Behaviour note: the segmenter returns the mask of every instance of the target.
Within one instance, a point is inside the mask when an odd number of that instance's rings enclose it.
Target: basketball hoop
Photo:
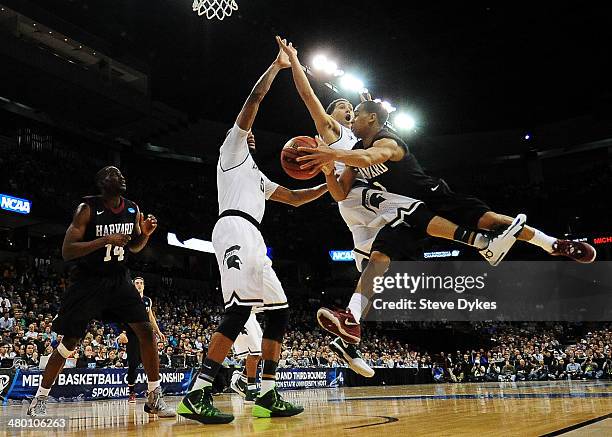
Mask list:
[[[198,13],[199,16],[205,15],[207,19],[211,19],[216,18],[222,21],[225,17],[229,17],[234,11],[238,9],[238,6],[235,0],[194,0],[192,7],[193,11]]]

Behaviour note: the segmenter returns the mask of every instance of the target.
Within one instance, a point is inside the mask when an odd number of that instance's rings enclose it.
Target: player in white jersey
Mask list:
[[[291,416],[303,412],[303,407],[293,405],[280,397],[275,385],[276,369],[280,355],[281,344],[289,316],[287,300],[283,289],[266,254],[266,246],[259,230],[259,224],[264,215],[265,203],[268,199],[296,206],[315,200],[328,191],[325,184],[309,189],[290,190],[272,182],[259,170],[252,156],[255,142],[251,129],[261,102],[279,71],[290,66],[289,58],[280,49],[277,57],[255,85],[221,147],[217,168],[218,201],[220,216],[213,230],[212,241],[220,270],[225,308],[225,314],[212,338],[207,355],[203,361],[201,370],[192,388],[179,404],[177,411],[181,416],[207,423],[230,423],[234,415],[221,413],[212,403],[212,383],[230,349],[254,309],[262,309],[266,320],[261,347],[263,364],[261,390],[251,413],[256,417]]]

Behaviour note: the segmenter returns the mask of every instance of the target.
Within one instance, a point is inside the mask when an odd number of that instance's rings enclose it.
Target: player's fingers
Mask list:
[[[300,152],[304,152],[308,154],[313,154],[317,152],[315,148],[309,147],[299,146],[297,150]]]
[[[301,165],[300,164],[300,169],[305,170],[313,169],[317,167],[319,165],[316,161],[313,161],[305,163]]]
[[[296,158],[296,161],[299,162],[307,161],[311,161],[315,159],[316,159],[316,157],[311,155],[304,155],[306,156],[301,156]]]

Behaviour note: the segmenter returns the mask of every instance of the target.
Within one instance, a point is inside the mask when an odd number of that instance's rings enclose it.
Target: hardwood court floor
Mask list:
[[[126,400],[64,403],[49,403],[49,416],[68,416],[70,420],[69,429],[57,432],[62,435],[101,436],[247,436],[323,436],[327,437],[348,436],[457,436],[461,435],[524,436],[553,435],[576,436],[612,436],[612,382],[575,382],[560,381],[535,383],[496,383],[401,386],[308,390],[284,392],[284,397],[306,406],[305,413],[291,418],[257,419],[250,417],[250,407],[244,405],[238,395],[223,395],[215,398],[216,405],[223,411],[232,411],[236,418],[230,425],[204,425],[181,418],[173,419],[152,419],[142,411],[143,399],[134,404],[128,404]],[[15,430],[6,426],[9,417],[25,417],[26,404],[0,407],[0,435],[43,435],[40,431]],[[174,406],[178,403],[179,397],[168,397],[167,401]]]

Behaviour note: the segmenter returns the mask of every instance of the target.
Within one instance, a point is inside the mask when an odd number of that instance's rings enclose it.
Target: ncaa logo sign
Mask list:
[[[0,194],[0,208],[10,211],[22,214],[29,214],[31,209],[31,202],[28,200],[19,198],[4,194]]]
[[[332,261],[337,262],[344,262],[353,261],[354,259],[354,255],[352,251],[350,250],[330,250],[329,253],[332,260]]]

